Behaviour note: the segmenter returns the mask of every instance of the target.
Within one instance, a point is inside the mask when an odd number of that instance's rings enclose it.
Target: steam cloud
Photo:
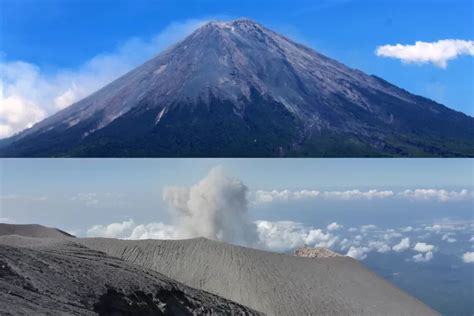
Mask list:
[[[164,200],[168,202],[172,209],[176,221],[175,225],[179,235],[183,238],[204,237],[242,245],[255,245],[258,241],[257,226],[249,220],[248,215],[247,188],[240,180],[227,176],[221,167],[214,167],[207,176],[198,183],[190,187],[165,187],[163,194]]]

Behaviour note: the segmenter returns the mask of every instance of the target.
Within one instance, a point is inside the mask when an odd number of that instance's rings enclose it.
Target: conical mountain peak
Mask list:
[[[262,27],[260,24],[250,19],[246,18],[239,18],[237,19],[228,21],[214,20],[210,21],[202,27],[215,27],[220,28],[239,27],[237,26],[244,27]]]
[[[346,66],[248,19],[238,19],[231,21],[212,21],[201,27],[177,44],[93,94],[14,137],[0,144],[0,155],[10,155],[160,156],[277,156],[283,155],[328,156],[369,156],[400,155],[457,156],[474,155],[474,119],[426,99],[409,93],[383,80]]]
[[[256,22],[246,18],[241,18],[236,20],[228,21],[211,21],[206,24],[197,30],[194,34],[189,37],[194,38],[201,34],[208,36],[213,32],[220,35],[232,40],[236,40],[238,36],[249,38],[253,37],[261,41],[263,36],[270,37],[274,36],[278,36],[278,34],[272,32],[260,24]]]

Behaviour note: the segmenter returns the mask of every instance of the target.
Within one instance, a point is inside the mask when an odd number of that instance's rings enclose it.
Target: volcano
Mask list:
[[[28,129],[0,142],[0,156],[33,157],[71,156],[76,157],[279,157],[283,156],[310,157],[426,156],[434,157],[474,156],[474,118],[453,110],[426,98],[412,94],[379,78],[348,67],[247,19],[241,19],[229,22],[211,22],[201,27],[185,39],[96,92]]]

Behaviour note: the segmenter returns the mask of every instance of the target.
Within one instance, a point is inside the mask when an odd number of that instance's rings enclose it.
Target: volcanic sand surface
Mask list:
[[[85,247],[75,242],[78,239],[50,238],[34,238],[11,235],[0,237],[0,314],[24,315],[45,314],[69,314],[88,315],[98,313],[102,315],[170,315],[212,315],[221,314],[255,315],[259,313],[245,307],[204,291],[190,288],[159,273],[124,261]]]
[[[406,294],[376,275],[352,258],[341,256],[322,258],[304,258],[236,246],[203,238],[184,240],[153,240],[131,241],[98,238],[100,239],[80,239],[83,245],[123,259],[136,265],[146,267],[191,286],[208,291],[270,315],[409,315],[437,315],[437,313],[416,299]]]

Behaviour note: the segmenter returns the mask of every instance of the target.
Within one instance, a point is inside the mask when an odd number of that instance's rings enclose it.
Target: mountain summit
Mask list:
[[[180,157],[220,156],[239,157],[302,156],[474,156],[474,119],[428,99],[414,95],[381,79],[350,68],[247,19],[240,19],[230,22],[211,22],[203,26],[182,41],[91,95],[15,136],[0,142],[0,156],[55,156]]]

